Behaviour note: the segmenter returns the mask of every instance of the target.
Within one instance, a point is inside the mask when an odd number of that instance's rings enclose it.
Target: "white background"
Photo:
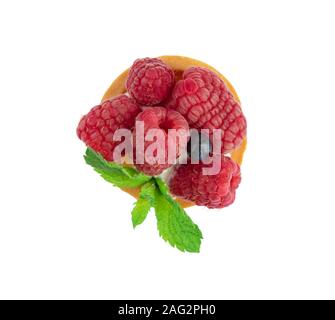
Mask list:
[[[0,298],[94,298],[111,299],[182,298],[253,299],[335,298],[335,222],[334,187],[335,55],[334,32],[334,1],[118,1],[0,1],[0,135],[1,139],[0,178]],[[81,158],[86,147],[76,137],[75,130],[80,117],[98,102],[113,79],[138,57],[168,55],[185,55],[205,61],[217,68],[231,81],[239,93],[248,122],[249,144],[242,170],[243,180],[235,204],[226,209],[213,211],[198,207],[189,209],[188,213],[203,231],[204,238],[200,254],[184,254],[172,248],[159,238],[153,213],[137,230],[132,230],[130,213],[134,199],[103,181]]]

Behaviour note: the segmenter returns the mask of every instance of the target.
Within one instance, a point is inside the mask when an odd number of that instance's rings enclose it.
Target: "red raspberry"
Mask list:
[[[234,98],[227,88],[223,81],[213,72],[205,68],[197,67],[192,67],[184,71],[182,80],[178,81],[172,93],[172,97],[168,104],[168,107],[174,109],[182,114],[189,122],[190,128],[203,129],[222,129],[222,145],[221,152],[225,153],[233,150],[241,143],[246,134],[246,120],[242,112],[239,104]]]
[[[141,112],[140,107],[130,98],[125,95],[119,95],[101,104],[96,106],[86,115],[82,117],[77,128],[77,134],[80,139],[85,142],[85,144],[101,154],[107,161],[113,161],[113,154],[114,148],[121,142],[117,141],[113,141],[113,134],[117,129],[122,128],[132,129],[134,125],[136,116]]]
[[[130,95],[140,104],[148,106],[158,104],[167,98],[170,94],[175,80],[175,76],[173,70],[161,60],[156,58],[145,58],[143,59],[137,59],[134,63],[129,72],[126,84],[127,89]]]
[[[241,180],[240,173],[240,166],[230,159],[231,158],[222,156],[221,165],[221,169],[219,173],[215,175],[203,175],[202,169],[205,167],[211,166],[211,164],[206,165],[201,163],[199,164],[191,164],[181,165],[177,167],[169,183],[171,193],[177,196],[193,202],[197,205],[202,206],[206,206],[209,208],[223,208],[233,203],[235,198],[235,191],[238,187]]]
[[[134,150],[133,155],[135,160],[134,162],[137,169],[151,176],[158,175],[175,163],[169,163],[168,155],[175,151],[175,156],[171,160],[175,162],[179,155],[181,150],[186,147],[187,139],[186,137],[184,145],[182,140],[173,141],[171,134],[168,130],[171,129],[175,129],[176,133],[188,135],[189,133],[189,129],[187,121],[176,111],[167,109],[163,107],[156,106],[154,107],[147,107],[137,116],[133,142],[134,142]],[[161,140],[153,137],[150,142],[147,135],[150,129],[155,136],[159,134],[163,135]],[[143,150],[136,141],[136,135],[143,139]],[[137,122],[142,122],[144,131],[144,138],[141,134],[138,130],[140,123]],[[162,151],[162,156],[160,159],[158,150]],[[147,149],[151,146],[152,153]],[[170,140],[168,138],[170,134]]]

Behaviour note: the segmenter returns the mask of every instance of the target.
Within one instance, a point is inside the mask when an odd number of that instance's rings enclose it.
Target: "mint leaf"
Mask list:
[[[150,210],[150,208],[154,206],[155,198],[155,193],[156,187],[155,183],[153,179],[151,179],[151,180],[143,185],[140,192],[139,198],[135,204],[135,206],[131,213],[132,215],[132,221],[134,229],[135,227],[143,222],[147,216],[147,215]]]
[[[121,188],[128,187],[130,188],[139,186],[143,184],[152,178],[139,172],[135,169],[130,167],[125,167],[119,164],[114,163],[106,161],[100,154],[96,152],[89,148],[88,147],[84,156],[86,163],[94,168],[94,170],[100,174],[102,178],[116,186]]]
[[[193,223],[191,219],[175,200],[174,200],[167,194],[162,194],[162,192],[157,190],[155,200],[155,209],[157,221],[157,225],[160,236],[172,246],[177,248],[182,251],[195,252],[199,252],[202,238],[202,234],[197,225]]]
[[[149,200],[144,198],[139,198],[135,204],[135,206],[132,211],[131,213],[132,215],[132,221],[134,229],[137,225],[139,225],[144,221],[152,206]]]
[[[169,193],[168,186],[164,183],[162,179],[158,177],[155,177],[155,180],[158,187],[160,191],[163,195],[169,195]]]
[[[141,187],[140,196],[140,197],[148,199],[152,205],[153,207],[155,199],[155,195],[156,187],[154,179],[151,179],[150,181],[146,183]]]

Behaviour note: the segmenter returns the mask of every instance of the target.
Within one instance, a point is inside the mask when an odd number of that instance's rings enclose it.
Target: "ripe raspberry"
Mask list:
[[[114,148],[121,142],[117,141],[113,141],[113,135],[116,130],[120,128],[124,128],[131,129],[134,125],[136,116],[141,112],[140,107],[130,98],[125,95],[119,95],[101,104],[96,106],[86,115],[82,117],[77,128],[77,134],[80,139],[85,142],[85,144],[97,152],[99,152],[107,161],[113,161],[113,154]]]
[[[167,98],[170,94],[175,80],[175,76],[173,70],[161,60],[156,58],[145,58],[143,59],[137,59],[134,63],[129,72],[128,78],[126,82],[126,86],[129,93],[139,104],[146,105],[148,106],[158,104]]]
[[[241,180],[240,173],[240,166],[228,157],[222,156],[221,165],[221,169],[219,173],[215,175],[203,175],[202,169],[212,165],[198,164],[188,164],[177,167],[169,183],[171,193],[177,196],[193,202],[197,205],[202,206],[206,206],[209,208],[223,208],[233,203],[235,198],[235,191],[238,187]]]
[[[155,107],[147,107],[136,117],[136,125],[133,133],[134,137],[133,141],[134,145],[133,155],[135,160],[134,162],[137,169],[148,175],[152,176],[161,174],[166,169],[173,165],[178,157],[182,148],[186,148],[187,141],[187,137],[189,129],[187,121],[178,112],[157,106]],[[172,132],[168,129],[176,129],[177,138],[175,142],[172,138]],[[186,136],[186,139],[178,139],[178,134]],[[143,143],[142,148],[136,139],[142,139]],[[139,129],[141,124],[143,125],[143,136]],[[151,138],[148,136],[152,134]]]
[[[233,150],[241,143],[246,134],[246,120],[242,112],[239,104],[234,98],[227,88],[223,81],[213,72],[205,68],[197,67],[192,67],[184,71],[182,80],[178,81],[173,89],[172,96],[167,106],[179,112],[189,121],[190,128],[203,129],[222,129],[222,145],[221,152],[225,153]]]

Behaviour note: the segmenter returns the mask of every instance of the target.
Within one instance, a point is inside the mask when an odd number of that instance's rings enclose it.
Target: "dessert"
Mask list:
[[[199,252],[202,236],[200,229],[192,221],[183,209],[194,205],[203,206],[211,209],[227,207],[234,202],[236,192],[241,180],[240,167],[246,146],[246,120],[241,108],[239,99],[234,89],[227,79],[212,67],[200,61],[180,56],[164,56],[157,58],[137,59],[131,67],[116,78],[103,97],[101,104],[95,107],[80,120],[77,130],[77,135],[87,146],[85,160],[106,180],[137,198],[132,214],[134,228],[144,221],[151,208],[155,210],[158,230],[162,238],[181,251]]]

